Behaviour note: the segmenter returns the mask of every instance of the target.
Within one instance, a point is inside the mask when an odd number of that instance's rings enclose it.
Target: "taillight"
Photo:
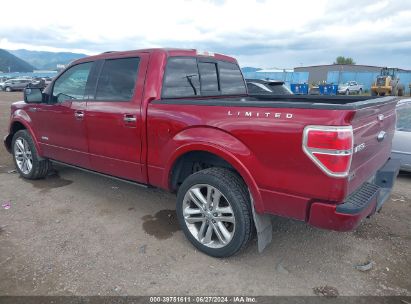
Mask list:
[[[337,127],[325,126],[308,126],[304,128],[303,139],[303,150],[318,167],[329,176],[338,177],[346,177],[349,172],[353,151],[353,131],[351,126],[341,126]]]

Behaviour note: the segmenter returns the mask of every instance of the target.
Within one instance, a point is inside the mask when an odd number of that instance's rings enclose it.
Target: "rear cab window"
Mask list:
[[[246,95],[246,86],[239,67],[236,63],[213,59],[194,57],[169,57],[167,63],[163,82],[162,97],[166,99],[171,98],[204,97],[227,95]]]

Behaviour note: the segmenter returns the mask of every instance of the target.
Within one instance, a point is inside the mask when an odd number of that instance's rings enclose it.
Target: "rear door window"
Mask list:
[[[105,61],[98,81],[95,100],[106,101],[128,101],[132,99],[134,91],[140,58],[135,57],[131,58],[109,59]]]

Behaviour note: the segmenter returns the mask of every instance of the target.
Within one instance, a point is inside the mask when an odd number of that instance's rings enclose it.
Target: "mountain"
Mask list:
[[[34,67],[25,61],[19,58],[7,51],[2,49],[0,49],[0,71],[5,72],[32,72],[34,68]]]
[[[22,59],[26,61],[30,64],[36,67],[36,69],[45,70],[56,70],[58,64],[66,65],[72,61],[83,57],[88,56],[86,54],[66,52],[55,52],[37,51],[33,51],[22,49],[17,50],[10,50],[9,52]]]
[[[249,72],[255,72],[259,70],[261,70],[261,68],[249,67],[245,67],[241,68],[242,72],[246,73]]]

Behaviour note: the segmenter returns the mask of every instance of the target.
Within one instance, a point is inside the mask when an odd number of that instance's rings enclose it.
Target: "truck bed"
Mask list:
[[[197,105],[220,106],[249,107],[270,108],[300,108],[305,109],[354,110],[385,104],[386,103],[395,101],[397,98],[392,96],[382,97],[360,96],[330,96],[308,95],[253,95],[245,97],[235,97],[231,98],[223,97],[187,99],[164,99],[153,102],[156,103]]]

